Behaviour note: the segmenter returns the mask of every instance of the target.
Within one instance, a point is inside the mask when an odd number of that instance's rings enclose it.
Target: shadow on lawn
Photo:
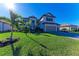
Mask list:
[[[32,50],[32,48],[29,48],[28,51],[27,56],[36,56],[34,55],[43,56],[48,56],[48,50],[44,48],[40,48],[36,51],[38,51],[38,53],[34,53]]]
[[[48,56],[48,53],[46,49],[41,48],[39,51],[39,55],[42,56]]]
[[[44,35],[44,36],[51,37],[52,37],[52,36],[45,34]]]
[[[33,56],[33,55],[32,51],[29,47],[27,56]]]
[[[48,56],[48,53],[46,49],[42,48],[40,49],[39,47],[40,51],[39,49],[37,54],[40,56]],[[30,47],[28,50],[28,52],[27,56],[35,56],[35,52],[34,54],[33,52]]]
[[[47,52],[45,51],[49,50],[49,48],[41,43],[35,40],[31,37],[28,35],[26,35],[29,39],[33,41],[39,45],[41,45],[39,46],[43,48],[39,48],[41,49],[37,51],[40,53],[37,53],[41,56],[47,56]],[[26,55],[30,56],[34,56],[35,55],[30,47],[28,50],[28,54]],[[35,33],[33,34],[39,35],[42,33]]]
[[[13,56],[19,56],[20,54],[21,47],[17,47],[14,49]]]
[[[46,49],[48,49],[48,47],[35,40],[31,37],[27,35],[28,38],[32,40],[36,43],[42,47]]]
[[[10,38],[7,38],[7,40],[3,42],[0,42],[0,47],[4,47],[8,45],[12,46],[11,47],[12,52],[13,56],[18,56],[20,51],[21,47],[14,48],[14,43],[18,41],[19,38],[17,38],[13,40],[14,39],[10,40]]]

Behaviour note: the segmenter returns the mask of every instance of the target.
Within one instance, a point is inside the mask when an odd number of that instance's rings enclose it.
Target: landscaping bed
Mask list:
[[[13,38],[13,40],[10,40],[10,38],[6,38],[6,40],[4,41],[0,41],[0,47],[3,47],[14,43],[18,41],[19,38]]]

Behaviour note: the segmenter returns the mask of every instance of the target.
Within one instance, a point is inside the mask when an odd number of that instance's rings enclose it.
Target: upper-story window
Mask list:
[[[34,19],[33,21],[32,19],[32,23],[35,23]]]
[[[49,17],[48,18],[47,16],[46,21],[53,21],[53,19]]]

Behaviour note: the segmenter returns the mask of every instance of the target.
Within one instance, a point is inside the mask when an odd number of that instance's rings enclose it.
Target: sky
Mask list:
[[[56,23],[63,24],[70,24],[79,25],[79,4],[77,3],[19,3],[15,4],[15,6],[14,11],[19,14],[23,16],[24,17],[35,16],[39,19],[43,14],[50,12],[55,16],[56,16],[55,21]],[[10,17],[9,16],[9,12],[6,6],[2,4],[0,4],[0,16]]]

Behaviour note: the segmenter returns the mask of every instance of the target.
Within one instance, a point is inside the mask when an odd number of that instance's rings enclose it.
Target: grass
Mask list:
[[[73,32],[78,34],[79,34],[79,32]]]
[[[75,56],[79,55],[79,41],[77,40],[70,39],[66,37],[53,35],[54,34],[43,33],[37,34],[27,33],[27,34],[19,32],[14,32],[14,37],[20,37],[19,41],[15,43],[14,42],[14,46],[15,50],[14,51],[15,55],[24,56],[30,56],[28,55],[32,56],[34,55],[35,56],[41,56],[39,55],[43,56],[47,56],[45,55],[49,56],[53,56],[53,55],[57,56],[61,56],[66,55],[64,56],[69,55],[67,56],[72,55],[77,55]],[[11,47],[9,44],[8,46],[2,47],[0,47],[0,55],[3,56],[9,56],[13,55],[12,52]],[[5,40],[6,37],[7,39],[10,35],[9,31],[8,33],[1,33],[0,36],[0,40]]]

